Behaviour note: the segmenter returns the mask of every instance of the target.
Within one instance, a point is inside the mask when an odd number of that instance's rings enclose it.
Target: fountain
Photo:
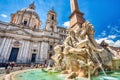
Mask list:
[[[56,53],[52,58],[55,62],[55,67],[57,71],[57,69],[61,70],[63,74],[70,74],[67,77],[71,79],[72,78],[80,77],[84,77],[89,76],[89,79],[91,75],[97,74],[97,68],[101,68],[101,69],[106,77],[106,74],[98,58],[97,58],[95,53],[101,53],[105,50],[102,48],[97,48],[93,45],[92,40],[94,40],[89,38],[92,38],[91,35],[93,36],[94,31],[92,25],[88,22],[84,22],[81,27],[82,28],[77,28],[73,30],[69,30],[68,32],[68,36],[67,37],[63,43],[63,45],[57,45],[54,49]],[[89,68],[92,66],[94,68]],[[62,66],[60,67],[58,68],[58,66]],[[62,50],[63,47],[63,52]]]
[[[68,74],[67,77],[69,79],[74,79],[78,77],[88,77],[89,80],[91,80],[91,76],[97,76],[98,74],[98,67],[103,72],[104,76],[106,76],[108,78],[106,73],[105,72],[103,67],[102,66],[103,64],[106,65],[110,62],[111,62],[112,58],[111,60],[110,58],[108,62],[103,62],[101,57],[97,57],[104,54],[102,53],[106,54],[106,58],[107,57],[110,55],[107,55],[108,51],[103,48],[102,46],[98,45],[94,39],[94,35],[95,31],[90,23],[83,18],[83,13],[80,12],[77,2],[77,0],[70,0],[71,4],[71,11],[72,13],[70,17],[70,27],[68,29],[68,34],[66,38],[63,43],[63,45],[57,45],[54,49],[54,50],[56,54],[52,56],[53,61],[54,59],[55,64],[54,69],[57,70],[61,70],[61,73],[64,74]]]
[[[91,40],[95,40],[90,36],[93,36],[94,31],[92,25],[87,21],[83,23],[81,27],[73,30],[69,30],[68,32],[68,36],[67,37],[63,43],[63,45],[59,45],[55,46],[54,50],[56,54],[51,57],[54,61],[54,67],[51,68],[50,65],[51,64],[49,61],[49,64],[47,68],[43,69],[37,69],[29,71],[26,71],[15,75],[13,80],[34,80],[32,79],[39,80],[74,80],[120,80],[120,73],[118,72],[109,72],[111,73],[106,75],[106,72],[105,72],[103,67],[102,66],[103,63],[100,61],[96,55],[99,53],[101,54],[101,53],[105,51],[101,46],[101,48],[97,47],[94,46],[92,42],[94,42]],[[99,75],[98,69],[101,69],[102,73],[103,74]]]

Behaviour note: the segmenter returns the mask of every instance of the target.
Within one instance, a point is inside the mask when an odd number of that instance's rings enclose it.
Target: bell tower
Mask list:
[[[47,15],[47,19],[46,23],[45,30],[55,32],[57,32],[57,21],[56,17],[57,19],[57,15],[54,10],[55,9],[51,9],[48,13]]]
[[[85,22],[85,19],[83,17],[84,14],[81,12],[80,11],[78,5],[77,0],[70,0],[71,6],[71,13],[72,13],[70,17],[70,28],[74,28],[80,26],[81,26],[81,24]]]

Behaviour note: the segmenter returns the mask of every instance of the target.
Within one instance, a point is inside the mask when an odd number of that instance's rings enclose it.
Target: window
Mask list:
[[[36,25],[35,24],[34,29],[36,29]]]
[[[31,62],[33,62],[34,63],[36,59],[36,54],[33,53],[31,58]]]
[[[52,55],[52,53],[49,54],[49,59],[51,59]]]
[[[54,27],[52,26],[50,27],[52,31],[54,31]]]
[[[54,15],[52,15],[52,20],[54,20]]]
[[[36,52],[36,49],[34,49],[33,52]]]
[[[27,21],[25,19],[24,23],[25,27],[27,25]]]
[[[53,33],[50,34],[53,35]]]
[[[51,46],[50,44],[50,50],[54,49],[53,48],[52,44]]]

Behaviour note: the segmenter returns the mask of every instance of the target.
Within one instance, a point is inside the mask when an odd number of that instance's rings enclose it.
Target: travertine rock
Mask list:
[[[56,53],[52,58],[55,62],[55,66],[61,66],[62,66],[64,63],[65,67],[63,70],[62,67],[61,67],[62,73],[69,74],[68,78],[74,78],[78,76],[80,77],[84,77],[88,75],[88,71],[90,70],[92,76],[92,73],[96,73],[94,72],[97,70],[93,70],[93,69],[94,68],[89,68],[89,66],[93,65],[94,67],[94,62],[95,62],[93,58],[94,58],[97,53],[100,53],[105,50],[104,49],[96,47],[93,42],[94,38],[91,36],[95,35],[90,33],[95,31],[93,29],[93,28],[91,24],[88,23],[90,22],[86,22],[82,24],[82,28],[78,28],[74,30],[70,30],[67,37],[63,43],[63,45],[57,45],[54,49]],[[62,47],[64,47],[63,51],[62,52]],[[93,72],[92,71],[92,70],[95,71]]]

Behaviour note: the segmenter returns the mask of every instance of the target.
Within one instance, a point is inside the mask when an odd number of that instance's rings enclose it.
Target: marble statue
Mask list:
[[[97,47],[94,43],[94,38],[93,38],[95,30],[94,32],[92,25],[88,22],[84,22],[82,25],[73,30],[69,30],[68,32],[68,36],[67,37],[63,43],[63,45],[57,45],[54,49],[55,53],[56,53],[52,58],[55,62],[55,66],[64,66],[64,68],[61,67],[62,73],[64,74],[68,74],[68,77],[66,77],[71,79],[77,77],[83,77],[88,76],[88,71],[89,73],[88,69],[91,69],[90,75],[95,74],[97,68],[95,68],[93,56],[94,55],[97,53],[101,53],[104,49],[101,48],[101,49]],[[88,68],[91,64],[94,68]],[[99,66],[98,64],[97,67]],[[63,51],[62,49],[63,47]],[[93,70],[94,69],[96,70]]]

